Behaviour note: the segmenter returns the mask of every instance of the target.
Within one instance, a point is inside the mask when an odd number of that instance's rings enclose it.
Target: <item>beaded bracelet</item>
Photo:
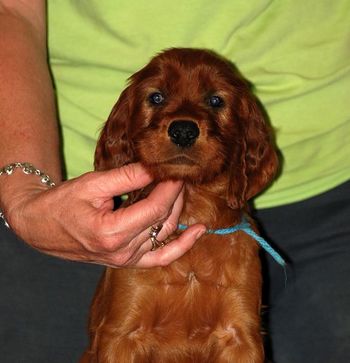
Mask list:
[[[33,174],[39,176],[40,178],[41,183],[49,187],[54,187],[55,183],[51,180],[49,176],[38,169],[31,164],[27,162],[17,162],[9,164],[2,168],[0,168],[0,176],[4,174],[9,175],[13,174],[13,173],[16,169],[20,169],[22,170],[24,174]],[[10,227],[1,209],[0,210],[0,218],[3,219],[4,223],[6,227],[10,228]]]

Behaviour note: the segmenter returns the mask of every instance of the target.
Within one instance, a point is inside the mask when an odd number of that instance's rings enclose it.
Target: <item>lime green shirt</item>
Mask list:
[[[147,63],[154,54],[168,47],[191,47],[212,49],[234,62],[245,76],[254,84],[256,93],[266,108],[272,124],[275,128],[277,144],[283,155],[282,174],[268,190],[256,199],[256,207],[263,208],[295,202],[321,193],[349,179],[350,175],[350,2],[346,0],[327,2],[316,0],[301,1],[297,0],[254,0],[246,1],[214,0],[140,0],[136,1],[124,0],[50,0],[48,4],[49,54],[57,95],[60,121],[62,126],[64,154],[69,177],[74,177],[92,169],[94,149],[99,132],[111,109],[123,88],[128,77]]]

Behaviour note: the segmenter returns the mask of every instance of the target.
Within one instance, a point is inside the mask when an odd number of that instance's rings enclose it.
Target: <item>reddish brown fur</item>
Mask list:
[[[180,179],[185,181],[185,205],[179,221],[184,224],[203,223],[209,228],[223,228],[239,223],[246,210],[246,201],[262,190],[271,180],[277,168],[277,160],[264,119],[248,85],[228,62],[208,51],[189,49],[170,49],[153,58],[147,66],[132,76],[128,88],[122,93],[103,130],[96,151],[95,166],[97,170],[103,170],[139,161],[153,174],[156,180]],[[242,231],[224,236],[204,235],[188,253],[169,266],[145,270],[133,269],[107,269],[96,294],[91,313],[91,345],[81,362],[117,363],[262,363],[264,357],[260,329],[260,307],[261,277],[257,243]],[[171,142],[167,131],[171,122],[179,119],[191,120],[199,126],[200,136],[190,148],[180,148]],[[147,96],[156,90],[165,94],[166,102],[161,106],[150,105]],[[225,100],[222,108],[215,109],[208,105],[207,98],[214,93]],[[192,163],[175,164],[168,161],[183,155]]]

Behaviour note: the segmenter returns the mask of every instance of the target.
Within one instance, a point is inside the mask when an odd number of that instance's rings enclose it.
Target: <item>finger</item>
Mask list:
[[[166,205],[169,207],[173,205],[178,197],[183,188],[183,182],[179,181],[165,181],[167,182],[162,182],[156,185],[155,187],[145,200],[147,200],[155,204]]]
[[[141,258],[144,254],[149,252],[152,248],[151,235],[151,227],[150,227],[142,232],[134,239],[126,242],[118,246],[118,251],[116,251],[117,255],[109,252],[100,254],[106,260],[115,267],[121,267],[134,266]],[[128,256],[127,259],[123,259],[122,265],[121,263],[120,256]],[[103,264],[106,264],[105,260]],[[167,235],[165,238],[169,236]]]
[[[145,253],[149,252],[153,248],[153,244],[151,238],[151,233],[152,227],[148,227],[147,229],[142,232],[131,241],[123,246],[122,249],[129,251],[130,257],[128,264],[132,264],[138,261]],[[170,235],[177,229],[177,224],[173,226],[171,224],[166,231],[161,223],[157,225],[160,227],[160,232],[155,236],[156,240],[160,243],[165,242]]]
[[[178,225],[178,220],[182,211],[183,207],[183,205],[184,189],[182,189],[174,203],[173,207],[169,216],[162,224],[162,228],[160,232],[159,233],[158,238],[161,242],[162,241],[164,240],[176,230]]]
[[[183,205],[183,196],[184,192],[182,188],[175,202],[168,218],[163,221],[161,220],[154,224],[148,227],[135,238],[135,240],[141,242],[137,244],[140,245],[150,238],[150,232],[152,227],[160,227],[160,230],[156,237],[159,242],[165,241],[171,234],[177,230],[178,223],[178,219],[181,213]]]
[[[193,225],[180,235],[177,239],[172,241],[164,247],[160,248],[155,251],[150,251],[144,254],[138,262],[137,261],[136,267],[145,268],[160,266],[165,266],[176,260],[185,254],[204,233],[205,233],[206,229],[204,225]],[[149,243],[149,249],[151,249],[151,243]]]
[[[125,208],[121,208],[106,215],[106,222],[109,226],[111,234],[122,234],[128,240],[134,239],[139,234],[143,231],[166,220],[171,213],[173,206],[181,191],[182,187],[182,183],[180,182],[169,181],[158,184],[150,194],[148,197],[140,201]]]
[[[143,166],[139,163],[132,163],[134,164],[129,164],[120,168],[113,169],[106,171],[98,172],[98,177],[94,180],[94,184],[98,189],[101,192],[105,195],[112,196],[125,194],[125,193],[143,188],[149,184],[153,181],[152,177]]]
[[[150,250],[152,245],[150,238],[151,236],[150,231],[151,233],[151,227],[148,227],[148,228],[140,233],[132,240],[125,243],[121,245],[118,251],[120,253],[125,253],[129,255],[129,261],[138,261],[142,256],[144,254]],[[157,239],[158,241],[158,236]]]

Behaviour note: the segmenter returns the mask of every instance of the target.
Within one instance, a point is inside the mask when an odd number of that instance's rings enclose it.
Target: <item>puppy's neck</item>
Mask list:
[[[233,210],[227,205],[226,196],[211,185],[203,185],[185,184],[185,194],[183,211],[180,217],[180,224],[191,225],[197,223],[205,224],[208,229],[226,228],[241,222],[242,216],[244,212],[243,210]]]

